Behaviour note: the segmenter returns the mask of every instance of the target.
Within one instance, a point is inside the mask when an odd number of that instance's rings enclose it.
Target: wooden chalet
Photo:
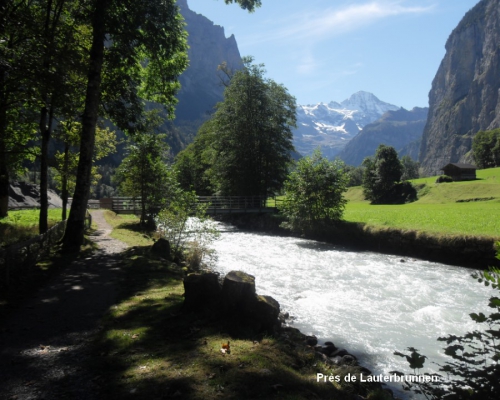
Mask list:
[[[445,175],[449,176],[455,181],[476,180],[476,171],[478,168],[474,165],[462,163],[450,163],[445,166],[441,168]]]

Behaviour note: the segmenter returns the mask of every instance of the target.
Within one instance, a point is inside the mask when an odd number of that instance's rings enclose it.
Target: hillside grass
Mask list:
[[[289,331],[288,338],[265,336],[244,330],[237,326],[229,326],[215,313],[187,313],[182,308],[184,297],[183,277],[185,273],[183,268],[151,253],[149,236],[138,228],[138,218],[106,212],[105,217],[115,229],[111,236],[120,238],[132,246],[125,252],[118,300],[102,321],[102,329],[96,342],[92,366],[100,377],[103,399],[151,399],[168,398],[193,399],[308,399],[312,398],[338,400],[355,398],[355,393],[367,395],[370,390],[358,383],[348,384],[316,383],[315,372],[344,376],[348,373],[359,375],[359,367],[328,367],[315,358],[314,349],[303,345],[302,337]],[[230,342],[230,354],[221,353],[222,344]],[[377,399],[389,398],[379,392]],[[148,246],[144,244],[144,240],[149,240]]]
[[[39,210],[18,210],[9,212],[7,217],[0,219],[0,247],[9,245],[27,240],[38,235],[39,214]],[[61,209],[48,209],[48,226],[51,227],[61,220]]]
[[[478,180],[470,181],[435,184],[436,177],[421,178],[411,181],[418,190],[418,201],[409,204],[399,205],[372,205],[364,199],[361,187],[351,187],[345,195],[348,201],[344,215],[345,221],[363,223],[371,226],[389,227],[407,230],[416,230],[448,235],[470,235],[500,238],[500,168],[489,169],[477,171]]]

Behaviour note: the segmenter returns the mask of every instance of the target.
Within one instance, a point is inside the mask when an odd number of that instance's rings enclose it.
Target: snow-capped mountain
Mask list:
[[[314,105],[297,106],[297,127],[294,131],[294,147],[302,155],[310,155],[319,146],[324,156],[332,158],[342,150],[345,146],[364,126],[377,120],[386,112],[390,110],[397,110],[401,107],[383,102],[371,93],[360,91],[340,103],[333,101],[327,104],[321,103]]]

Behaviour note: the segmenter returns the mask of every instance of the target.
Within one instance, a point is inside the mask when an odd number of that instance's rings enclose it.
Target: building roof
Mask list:
[[[462,163],[450,163],[441,168],[441,170],[443,170],[447,167],[450,166],[454,166],[461,169],[478,169],[478,167],[470,164]]]

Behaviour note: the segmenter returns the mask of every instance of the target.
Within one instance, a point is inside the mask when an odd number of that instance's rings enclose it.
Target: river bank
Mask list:
[[[289,236],[293,236],[322,241],[359,250],[366,250],[409,257],[415,257],[420,259],[476,269],[485,269],[491,266],[500,266],[500,260],[496,259],[495,238],[481,237],[469,235],[441,235],[432,233],[386,227],[380,227],[368,226],[364,224],[341,221],[321,232],[310,232],[305,234],[295,233],[285,229],[280,226],[283,221],[278,215],[262,214],[227,214],[218,216],[219,221],[232,224],[240,229]]]

